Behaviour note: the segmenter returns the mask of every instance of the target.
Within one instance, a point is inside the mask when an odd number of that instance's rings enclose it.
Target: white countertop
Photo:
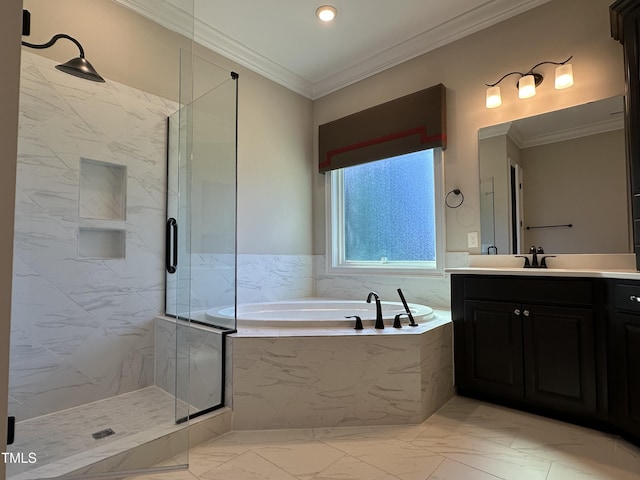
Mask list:
[[[444,271],[449,274],[473,274],[496,275],[529,276],[586,277],[640,280],[640,272],[636,271],[635,260],[635,254],[550,254],[538,254],[538,262],[544,256],[548,257],[547,262],[548,268],[523,268],[524,259],[513,255],[469,255],[460,259],[464,264],[451,265]],[[527,255],[531,261],[531,254]]]
[[[634,269],[590,269],[534,268],[483,267],[460,267],[444,269],[446,273],[455,274],[474,274],[497,275],[528,276],[537,276],[576,277],[612,278],[617,279],[640,280],[640,273]]]

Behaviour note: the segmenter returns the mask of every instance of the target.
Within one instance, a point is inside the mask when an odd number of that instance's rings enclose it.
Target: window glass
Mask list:
[[[356,273],[360,270],[364,272],[398,270],[416,273],[441,273],[441,243],[442,233],[441,192],[442,174],[440,149],[431,149],[332,171],[328,176],[328,196],[330,216],[328,226],[328,270],[333,273]]]
[[[435,261],[436,254],[435,235],[434,176],[433,150],[426,150],[393,158],[351,167],[344,169],[344,252],[346,261]]]

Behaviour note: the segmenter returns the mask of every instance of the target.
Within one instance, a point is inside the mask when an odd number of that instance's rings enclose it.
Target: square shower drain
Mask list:
[[[92,437],[97,440],[110,436],[115,434],[115,433],[111,428],[107,428],[107,429],[102,430],[92,434]]]

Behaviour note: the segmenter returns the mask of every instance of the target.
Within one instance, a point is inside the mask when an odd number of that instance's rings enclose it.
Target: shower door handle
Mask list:
[[[166,269],[169,274],[173,274],[177,271],[178,257],[178,226],[175,218],[170,218],[167,220],[166,231]]]

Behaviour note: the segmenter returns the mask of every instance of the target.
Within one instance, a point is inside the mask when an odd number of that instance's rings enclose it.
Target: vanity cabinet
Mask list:
[[[612,422],[627,434],[633,437],[640,442],[640,293],[640,282],[616,281],[611,283],[612,292],[610,296],[613,300],[613,308],[609,322],[609,343],[608,347],[610,354],[609,368],[610,404],[610,417]]]
[[[596,333],[594,300],[597,296],[592,279],[585,279],[453,274],[452,279],[452,317],[454,324],[455,380],[459,393],[520,405],[572,417],[597,418],[599,414],[597,367],[598,349],[596,345]]]

